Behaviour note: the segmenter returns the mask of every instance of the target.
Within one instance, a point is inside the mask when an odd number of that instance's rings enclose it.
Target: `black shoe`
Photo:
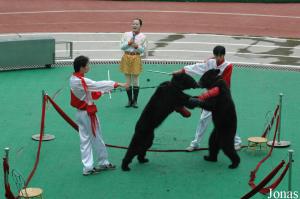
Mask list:
[[[125,107],[127,108],[132,107],[132,102],[129,101],[127,105]]]
[[[126,91],[128,98],[128,104],[124,107],[128,108],[131,107],[133,102],[132,95],[132,87],[128,87],[130,88],[126,89]]]
[[[130,105],[134,108],[138,108],[137,102],[135,101]]]
[[[132,107],[137,108],[138,108],[137,102],[139,91],[139,87],[138,86],[134,86],[133,89],[133,98]]]

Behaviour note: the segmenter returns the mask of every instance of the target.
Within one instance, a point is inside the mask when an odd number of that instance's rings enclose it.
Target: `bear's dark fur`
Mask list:
[[[189,100],[190,96],[184,93],[183,94],[183,90],[193,88],[197,88],[198,86],[197,82],[190,76],[186,74],[183,73],[179,74],[174,74],[171,81],[167,81],[160,84],[145,107],[141,115],[136,124],[135,128],[135,132],[132,139],[125,156],[122,162],[122,171],[129,171],[130,169],[128,166],[131,162],[133,158],[137,155],[138,160],[141,164],[149,161],[145,158],[147,149],[149,149],[152,145],[154,137],[154,131],[167,117],[170,114],[178,107],[183,107]]]
[[[240,159],[234,147],[234,138],[236,133],[237,127],[237,117],[234,103],[231,94],[230,90],[227,85],[225,81],[221,78],[219,69],[212,69],[203,74],[199,82],[199,87],[208,89],[217,88],[219,89],[219,94],[208,98],[201,101],[199,98],[191,98],[188,107],[191,108],[198,106],[202,108],[212,112],[212,117],[214,128],[210,136],[209,141],[209,155],[204,157],[205,160],[215,162],[217,161],[217,156],[221,148],[225,154],[225,155],[229,157],[232,163],[232,164],[228,167],[232,169],[238,167]]]

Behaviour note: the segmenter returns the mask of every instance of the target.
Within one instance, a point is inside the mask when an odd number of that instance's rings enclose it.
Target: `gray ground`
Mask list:
[[[146,33],[149,42],[148,51],[146,59],[151,60],[186,60],[201,61],[206,59],[212,55],[212,50],[214,46],[219,44],[225,46],[227,51],[226,58],[235,63],[268,65],[268,64],[300,67],[300,40],[279,38],[263,37],[233,36],[205,34],[189,34],[167,33]],[[56,55],[57,59],[66,59],[69,52],[69,47],[64,43],[59,43],[62,41],[69,41],[73,43],[73,57],[80,55],[84,55],[88,56],[93,60],[119,60],[123,54],[119,46],[122,33],[28,33],[26,34],[4,34],[0,35],[0,39],[24,37],[42,37],[47,36],[54,37],[57,43],[56,48]]]

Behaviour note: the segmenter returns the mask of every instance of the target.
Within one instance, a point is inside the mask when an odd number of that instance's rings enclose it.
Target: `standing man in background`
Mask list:
[[[230,89],[232,71],[233,69],[233,65],[225,59],[225,55],[226,51],[224,46],[218,46],[214,47],[213,52],[214,57],[208,59],[206,62],[202,63],[197,63],[193,65],[188,65],[183,67],[185,68],[179,70],[172,73],[186,73],[190,75],[197,75],[201,76],[207,71],[211,69],[220,69],[220,74],[227,84]],[[200,148],[200,143],[203,138],[205,131],[208,126],[209,123],[212,119],[212,113],[209,111],[203,109],[197,127],[195,135],[194,140],[191,141],[190,146],[189,146],[185,149],[189,151],[194,151],[195,149]],[[235,137],[235,149],[238,150],[241,148],[241,143],[242,143],[241,139],[237,134]]]
[[[137,18],[132,21],[132,31],[124,33],[121,42],[121,48],[124,52],[121,60],[120,67],[121,72],[125,75],[126,81],[129,87],[126,90],[128,97],[128,104],[124,107],[131,107],[138,108],[137,102],[139,91],[139,75],[142,71],[142,65],[141,56],[144,55],[147,45],[147,41],[146,36],[142,33],[140,31],[143,23],[141,19]]]

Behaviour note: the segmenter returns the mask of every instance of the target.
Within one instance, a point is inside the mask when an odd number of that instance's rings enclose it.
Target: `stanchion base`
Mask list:
[[[274,146],[274,147],[279,148],[284,148],[290,146],[291,143],[288,141],[279,141],[281,142],[275,141]],[[271,141],[267,142],[268,147],[269,146],[272,146],[273,142],[274,141]]]
[[[50,141],[56,138],[54,137],[56,136],[49,134],[44,134],[42,138],[42,141]],[[40,134],[34,134],[36,135],[32,135],[32,139],[36,141],[39,141],[40,139]]]

